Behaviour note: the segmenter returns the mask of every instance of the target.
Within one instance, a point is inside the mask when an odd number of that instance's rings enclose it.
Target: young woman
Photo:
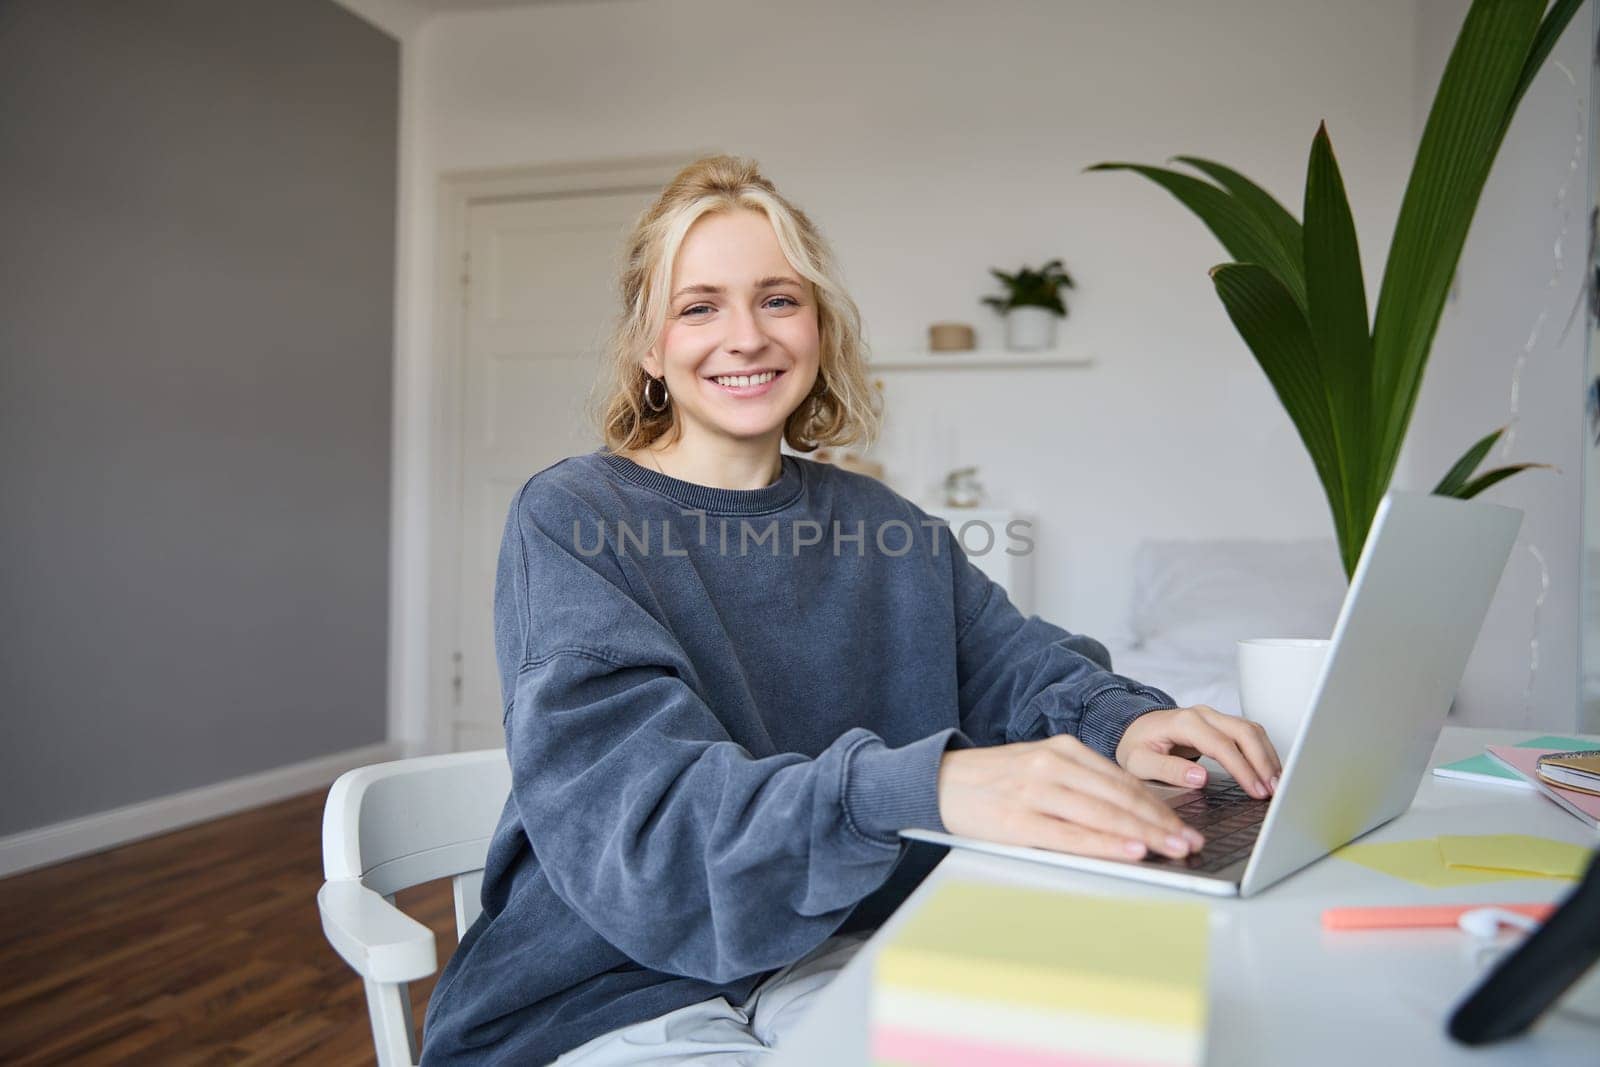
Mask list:
[[[1164,692],[1114,673],[1103,645],[1021,612],[968,558],[948,528],[877,480],[785,452],[873,439],[880,415],[866,377],[859,318],[818,229],[746,160],[718,155],[686,167],[641,218],[629,242],[601,422],[605,447],[554,464],[530,478],[510,506],[496,580],[495,625],[513,789],[488,851],[480,915],[445,968],[428,1009],[422,1063],[754,1064],[859,945],[928,873],[942,850],[905,843],[897,831],[916,826],[1096,856],[1184,855],[1203,844],[1139,779],[1198,786],[1206,772],[1188,757],[1210,755],[1259,798],[1273,791],[1280,764],[1259,727],[1205,707],[1177,708]]]

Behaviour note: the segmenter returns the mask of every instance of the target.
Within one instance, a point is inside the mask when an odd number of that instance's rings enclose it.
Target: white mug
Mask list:
[[[1263,726],[1281,761],[1287,762],[1292,745],[1307,714],[1331,644],[1329,639],[1279,638],[1239,639],[1238,649],[1240,710],[1245,718]]]

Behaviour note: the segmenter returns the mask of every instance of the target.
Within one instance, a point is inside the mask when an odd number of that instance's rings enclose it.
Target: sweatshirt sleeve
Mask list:
[[[693,686],[694,669],[676,638],[632,594],[610,545],[601,543],[593,517],[581,519],[593,545],[584,545],[573,525],[580,509],[559,492],[532,492],[529,483],[512,506],[500,554],[495,593],[496,648],[502,672],[513,801],[535,855],[556,894],[606,940],[644,967],[718,983],[791,964],[835,932],[854,906],[886,881],[902,855],[899,828],[941,825],[937,804],[937,771],[945,748],[973,744],[953,727],[895,749],[866,728],[852,728],[814,758],[791,752],[758,758],[732,739]]]
[[[1024,617],[1001,587],[970,561],[955,535],[944,529],[954,571],[960,723],[963,732],[981,746],[1033,740],[1064,733],[1074,735],[1091,748],[1111,759],[1129,722],[1148,711],[1176,707],[1168,693],[1112,672],[1110,654],[1100,642],[1084,634],[1073,634],[1034,615]]]

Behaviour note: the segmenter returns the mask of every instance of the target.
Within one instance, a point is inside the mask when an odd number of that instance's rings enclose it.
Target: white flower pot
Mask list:
[[[1007,348],[1011,350],[1033,350],[1050,349],[1055,346],[1055,335],[1058,316],[1051,309],[1038,307],[1012,307],[1005,315]]]

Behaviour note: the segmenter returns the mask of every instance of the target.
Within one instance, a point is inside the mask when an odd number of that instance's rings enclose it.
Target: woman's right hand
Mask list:
[[[948,833],[1003,843],[1111,859],[1139,859],[1151,851],[1179,859],[1204,845],[1203,835],[1183,823],[1143,782],[1070,735],[1064,734],[1033,741],[946,751],[937,774],[939,814]]]

